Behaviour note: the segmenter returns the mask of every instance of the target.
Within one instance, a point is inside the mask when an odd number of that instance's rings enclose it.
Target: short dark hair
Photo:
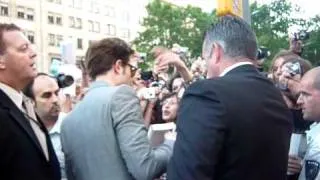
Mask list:
[[[172,92],[173,90],[173,84],[174,80],[179,79],[177,78],[182,78],[180,74],[179,73],[175,73],[171,79],[170,78],[167,85],[169,92]]]
[[[166,100],[172,97],[176,97],[179,102],[180,100],[179,96],[178,98],[178,93],[174,92],[173,92],[171,93],[170,93],[166,95],[161,99],[161,103],[162,103]]]
[[[54,79],[56,79],[48,74],[40,72],[41,73],[38,73],[36,77],[33,79],[32,80],[23,90],[23,92],[25,95],[33,100],[35,100],[34,92],[33,91],[33,87],[35,79],[40,76],[47,76],[52,78]]]
[[[92,44],[87,51],[86,56],[86,66],[89,75],[92,80],[95,80],[97,76],[105,73],[111,69],[113,64],[115,64],[118,59],[122,60],[124,64],[128,63],[129,59],[129,58],[134,52],[128,44],[124,41],[118,38],[105,38]]]
[[[250,28],[249,24],[244,21],[244,20],[240,18],[235,16],[228,15],[220,18],[217,23],[213,25],[206,31],[204,39],[204,51],[208,53],[212,52],[212,47],[214,43],[218,43],[223,49],[225,54],[231,57],[245,57],[255,61],[257,54],[257,43],[256,36],[252,29]]]
[[[13,31],[21,31],[21,28],[16,25],[11,23],[11,24],[4,23],[0,23],[0,54],[3,54],[4,53],[6,49],[6,45],[3,39],[3,36],[4,32]]]

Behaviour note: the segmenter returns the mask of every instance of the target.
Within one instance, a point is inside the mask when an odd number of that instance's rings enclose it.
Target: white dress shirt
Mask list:
[[[49,134],[51,141],[53,145],[54,150],[57,156],[58,160],[60,164],[60,167],[62,180],[65,180],[66,178],[65,165],[64,153],[63,153],[61,144],[60,135],[61,125],[63,120],[67,115],[67,113],[60,112],[58,119],[52,128],[49,132]]]
[[[253,65],[253,63],[249,62],[238,62],[240,63],[236,63],[230,66],[225,69],[224,70],[219,76],[221,77],[225,75],[232,70],[240,66],[247,65]]]
[[[19,92],[11,87],[5,84],[0,82],[0,88],[8,97],[9,95],[9,97],[20,110],[22,110],[23,94],[22,92]]]

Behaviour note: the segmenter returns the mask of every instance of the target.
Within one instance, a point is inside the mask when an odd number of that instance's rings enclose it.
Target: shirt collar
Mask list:
[[[223,70],[223,71],[219,76],[221,77],[225,75],[232,70],[240,66],[247,65],[251,65],[254,63],[248,62],[240,62],[236,63],[230,66]]]
[[[60,134],[61,126],[63,120],[67,115],[67,113],[61,112],[60,111],[58,119],[52,128],[49,132],[50,135],[55,134],[55,133]]]
[[[19,109],[22,109],[23,95],[23,93],[21,91],[19,92],[11,87],[5,84],[0,82],[0,88],[14,103]]]

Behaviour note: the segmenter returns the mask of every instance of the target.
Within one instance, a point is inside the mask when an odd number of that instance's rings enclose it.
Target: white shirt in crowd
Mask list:
[[[65,164],[64,153],[63,153],[61,144],[60,135],[61,125],[63,120],[67,115],[67,113],[60,112],[58,119],[55,124],[49,132],[49,134],[51,141],[53,145],[53,147],[57,157],[60,164],[61,174],[62,180],[66,180]]]
[[[303,167],[299,177],[299,180],[320,180],[320,174],[319,176],[320,166],[320,123],[314,123],[310,126],[310,130],[307,133],[307,149],[306,154],[303,161]]]

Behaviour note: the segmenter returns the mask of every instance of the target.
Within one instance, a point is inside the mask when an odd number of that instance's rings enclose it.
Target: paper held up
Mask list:
[[[171,122],[170,123],[158,124],[156,124],[150,125],[148,132],[148,138],[152,146],[157,146],[163,143],[165,138],[166,133],[172,131],[170,132],[174,132],[176,128],[176,127],[175,123]],[[174,138],[170,138],[171,140],[175,140]],[[172,137],[171,135],[170,137]]]

